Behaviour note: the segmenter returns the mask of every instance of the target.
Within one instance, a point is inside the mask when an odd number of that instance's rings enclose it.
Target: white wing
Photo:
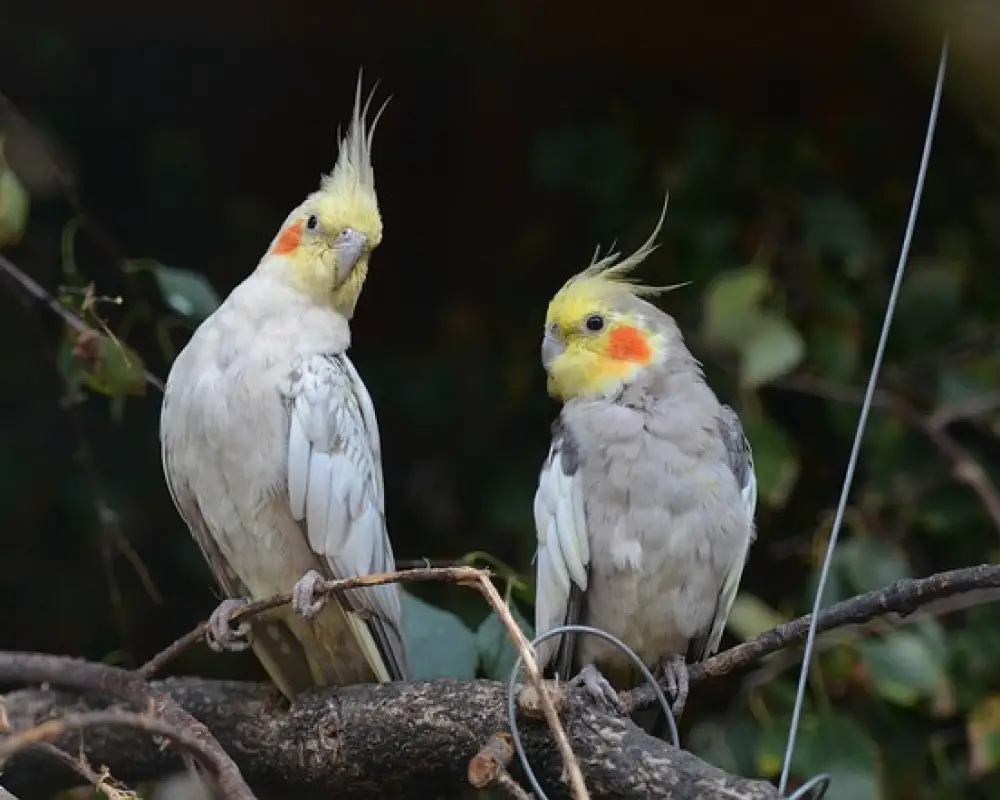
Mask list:
[[[754,470],[752,451],[736,411],[724,404],[719,422],[721,436],[726,446],[728,463],[739,485],[744,509],[749,525],[749,533],[739,558],[732,564],[725,576],[718,598],[715,615],[708,636],[692,645],[693,655],[696,660],[702,660],[716,652],[721,641],[731,609],[737,595],[744,567],[749,554],[749,550],[755,538],[754,521],[757,499],[757,483]]]
[[[583,490],[575,445],[569,433],[557,421],[549,454],[542,468],[534,501],[534,514],[538,543],[536,567],[535,630],[536,636],[561,625],[577,621],[580,603],[587,588],[590,557]],[[570,642],[577,637],[557,636],[542,643],[538,648],[539,659],[543,666],[551,661],[557,648],[561,651],[556,670],[565,674],[571,667]],[[560,639],[568,644],[566,648],[560,647]]]
[[[292,373],[288,395],[291,400],[287,474],[289,498],[293,517],[302,524],[311,548],[325,560],[334,579],[395,570],[394,558],[385,523],[383,483],[379,434],[371,399],[358,374],[345,354],[308,356]],[[408,673],[401,633],[401,604],[396,584],[355,590],[343,596],[348,607],[357,613],[347,615],[370,659],[379,654],[392,679],[405,679]]]

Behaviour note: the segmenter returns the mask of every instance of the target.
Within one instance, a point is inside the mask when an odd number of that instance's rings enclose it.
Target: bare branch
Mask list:
[[[465,566],[449,567],[426,567],[326,581],[317,587],[316,593],[327,598],[347,590],[401,582],[441,581],[473,586],[479,590],[503,623],[522,660],[529,683],[536,692],[544,717],[553,733],[558,748],[563,758],[568,778],[575,800],[585,800],[589,798],[580,767],[575,758],[571,745],[534,657],[532,649],[491,580],[489,571]],[[201,623],[195,630],[173,643],[142,668],[143,674],[148,677],[204,634],[207,624]],[[233,615],[234,621],[246,619],[291,602],[291,593],[282,593],[267,599],[251,603],[238,609]]]
[[[0,255],[0,269],[7,275],[19,284],[31,297],[57,315],[72,329],[81,334],[90,334],[96,331],[56,299],[53,295],[6,257]],[[162,392],[164,391],[164,382],[147,370],[143,374],[146,383]]]
[[[208,725],[219,742],[233,755],[249,783],[263,796],[314,799],[329,797],[413,799],[458,796],[468,784],[467,765],[497,731],[506,729],[506,685],[489,680],[386,683],[307,691],[288,707],[271,685],[174,677],[154,685]],[[780,800],[769,782],[731,776],[684,751],[648,736],[627,720],[603,714],[580,693],[569,696],[562,717],[593,800],[609,798],[712,800]],[[133,783],[169,775],[180,767],[176,751],[158,748],[146,738],[115,726],[89,730],[83,745],[89,761],[108,765],[118,779]],[[99,698],[28,689],[0,697],[16,731],[35,724],[40,718],[85,713],[105,706]],[[563,780],[563,760],[545,723],[526,719],[521,726],[522,739],[539,780],[552,800],[571,796]],[[26,750],[11,759],[3,772],[4,785],[20,797],[38,797],[78,781]],[[74,747],[72,740],[59,741],[60,746]]]
[[[157,691],[135,673],[102,664],[91,663],[69,658],[42,654],[0,652],[0,683],[47,683],[58,686],[113,695],[128,701],[155,715],[164,723],[190,736],[199,743],[217,778],[220,790],[227,800],[253,800],[254,796],[244,781],[236,765],[204,725],[176,704],[169,695]]]
[[[889,615],[906,616],[933,602],[973,592],[1000,587],[1000,565],[985,564],[941,573],[920,579],[904,579],[882,589],[872,591],[841,602],[823,611],[818,621],[817,632],[821,633],[845,626],[865,623],[878,617]],[[690,666],[690,682],[694,684],[710,679],[722,677],[748,666],[765,656],[805,640],[812,615],[806,615],[771,630],[704,661]],[[655,701],[652,689],[641,687],[627,694],[625,699],[629,707],[637,709],[652,705]]]
[[[517,800],[530,800],[533,796],[516,783],[507,770],[515,754],[512,737],[509,733],[501,732],[495,734],[479,752],[470,760],[468,770],[468,781],[473,788],[483,789],[495,786],[503,789]]]
[[[944,430],[948,423],[989,411],[1000,404],[996,393],[989,393],[959,406],[945,406],[927,416],[922,415],[903,399],[883,390],[877,390],[872,405],[894,411],[908,423],[921,432],[952,462],[952,474],[956,480],[967,485],[976,493],[996,528],[1000,533],[1000,493],[983,466],[968,449],[960,444]],[[839,402],[859,404],[864,393],[854,387],[842,386],[804,375],[793,375],[776,381],[775,386]]]
[[[453,796],[460,784],[490,777],[494,759],[506,769],[502,755],[482,746],[506,728],[506,685],[486,680],[391,683],[308,691],[288,708],[272,686],[175,678],[152,687],[127,672],[49,656],[50,662],[124,676],[160,697],[170,696],[209,727],[217,739],[236,760],[253,785],[286,796],[319,797],[329,793],[363,798]],[[667,797],[778,800],[771,784],[731,776],[644,733],[627,720],[608,715],[590,704],[584,693],[560,685],[557,697],[562,723],[592,797]],[[822,632],[883,617],[906,616],[949,599],[1000,589],[1000,565],[980,565],[915,580],[904,580],[835,605],[821,613],[817,628]],[[84,750],[91,762],[109,764],[118,778],[131,781],[164,776],[178,767],[176,756],[111,727],[88,732]],[[784,624],[689,669],[693,683],[729,675],[805,638],[809,616]],[[18,691],[0,698],[10,730],[21,731],[54,717],[117,708],[93,696],[69,696],[46,691]],[[564,760],[546,727],[527,714],[521,729],[529,757],[549,796],[565,796]],[[27,749],[12,758],[3,775],[9,789],[32,796],[70,784],[76,776],[58,775],[37,766],[38,755]],[[0,682],[49,680],[138,700],[144,695],[93,679],[59,680],[55,669],[14,670],[8,666],[47,657],[0,653]],[[652,703],[652,692],[643,687],[624,695],[633,709]],[[464,579],[480,571],[471,570],[455,576]]]

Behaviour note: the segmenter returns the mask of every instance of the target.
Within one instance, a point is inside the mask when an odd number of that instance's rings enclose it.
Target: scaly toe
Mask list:
[[[228,598],[220,603],[210,616],[205,633],[206,642],[210,648],[217,652],[238,652],[246,650],[250,645],[251,623],[247,620],[233,621],[233,614],[240,608],[248,604],[249,600],[242,598]]]
[[[326,604],[328,598],[316,596],[316,587],[324,582],[323,576],[317,570],[309,570],[293,587],[291,594],[293,609],[305,619],[312,619],[316,617]]]
[[[597,704],[606,707],[623,716],[627,714],[625,706],[617,692],[600,672],[595,665],[589,664],[583,668],[577,677],[573,679],[572,683],[583,688]]]

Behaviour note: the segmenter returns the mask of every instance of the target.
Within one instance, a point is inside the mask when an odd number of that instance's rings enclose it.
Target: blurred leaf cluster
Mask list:
[[[567,263],[584,264],[595,243],[579,233],[640,242],[667,187],[672,197],[661,247],[642,276],[650,282],[693,282],[662,301],[680,322],[717,393],[739,409],[754,450],[760,490],[759,534],[729,626],[729,642],[744,639],[808,610],[882,316],[909,199],[916,150],[898,147],[899,128],[878,115],[843,119],[822,137],[807,126],[692,115],[677,122],[667,144],[641,110],[655,107],[640,87],[629,99],[632,118],[536,131],[533,188],[558,208],[572,209],[576,223],[550,233],[551,219],[526,220],[505,243],[527,274],[544,274],[546,285],[517,273],[486,291],[467,283],[447,293],[421,335],[355,346],[356,359],[377,404],[386,447],[389,514],[398,558],[450,558],[477,547],[464,561],[492,564],[526,633],[531,627],[532,496],[555,406],[546,399],[536,353],[541,314]],[[160,481],[156,444],[157,393],[148,389],[144,370],[164,371],[191,330],[218,304],[220,295],[201,262],[173,266],[111,253],[80,208],[54,223],[0,150],[0,249],[15,259],[32,254],[25,241],[62,235],[58,274],[49,275],[62,303],[97,332],[90,340],[58,328],[50,357],[57,390],[37,377],[39,353],[15,356],[0,374],[4,395],[28,394],[25,430],[50,429],[74,460],[57,470],[35,439],[12,435],[0,454],[0,487],[25,528],[67,525],[71,533],[48,542],[12,541],[0,578],[4,597],[24,597],[43,570],[53,573],[53,597],[38,606],[38,617],[61,620],[58,634],[38,623],[31,647],[116,655],[127,664],[148,654],[203,616],[214,602],[196,548],[180,530]],[[973,140],[955,134],[938,145],[881,384],[825,602],[831,603],[901,578],[996,559],[1000,522],[995,482],[1000,475],[1000,182],[979,179],[987,158]],[[896,622],[883,621],[821,637],[793,770],[798,779],[831,772],[830,800],[1000,796],[1000,610],[971,602]],[[775,777],[780,768],[800,653],[770,656],[746,676],[692,696],[681,733],[688,748],[729,771]],[[515,657],[500,623],[473,591],[423,585],[405,594],[405,633],[417,677],[508,677]],[[191,653],[180,668],[209,674],[232,669],[206,653]],[[167,173],[184,154],[151,145],[153,174]],[[253,199],[237,199],[231,217],[281,221],[253,212]],[[79,576],[78,559],[103,566],[103,576]],[[33,401],[57,393],[62,405]]]

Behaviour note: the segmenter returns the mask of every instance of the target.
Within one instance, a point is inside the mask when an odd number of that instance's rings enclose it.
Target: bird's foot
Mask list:
[[[317,570],[309,570],[293,587],[291,593],[293,609],[305,619],[310,620],[316,617],[328,602],[328,597],[317,595],[316,588],[325,582],[324,578]]]
[[[689,675],[688,668],[683,655],[676,655],[660,661],[654,673],[654,677],[666,684],[666,693],[671,703],[671,708],[675,721],[679,721],[687,701],[689,690]]]
[[[217,652],[238,652],[246,650],[251,644],[251,625],[249,620],[234,621],[233,615],[237,610],[249,604],[250,600],[245,598],[230,598],[222,601],[212,613],[208,621],[205,633],[206,642],[210,648]]]
[[[583,688],[598,705],[604,706],[623,716],[627,715],[627,710],[618,693],[594,664],[587,664],[571,682],[574,686]]]

